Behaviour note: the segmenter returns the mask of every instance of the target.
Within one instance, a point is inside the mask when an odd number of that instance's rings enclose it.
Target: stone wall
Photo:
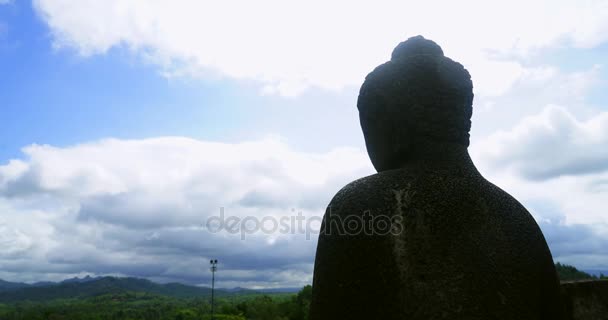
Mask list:
[[[576,320],[599,320],[608,319],[608,280],[590,280],[588,281],[562,282],[561,287],[565,302],[566,312],[569,316],[567,319]]]

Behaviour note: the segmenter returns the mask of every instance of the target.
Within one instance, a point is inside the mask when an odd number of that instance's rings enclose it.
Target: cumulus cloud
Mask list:
[[[539,114],[525,118],[511,130],[498,132],[494,134],[484,141],[479,148],[481,160],[494,168],[513,168],[515,172],[528,179],[535,180],[541,180],[554,178],[562,176],[588,174],[604,172],[608,169],[608,113],[600,113],[586,120],[579,120],[570,112],[562,107],[552,105],[547,107]]]
[[[0,262],[4,266],[0,276],[16,280],[50,280],[88,273],[141,276],[161,281],[182,281],[199,284],[207,275],[200,267],[206,258],[219,258],[223,266],[220,286],[299,286],[310,282],[316,239],[314,234],[300,233],[296,228],[288,231],[257,232],[249,234],[211,231],[207,229],[206,219],[216,216],[255,217],[260,220],[265,217],[280,218],[300,214],[304,217],[320,217],[331,196],[347,182],[373,172],[367,156],[358,149],[340,148],[324,153],[306,153],[293,150],[284,142],[274,139],[231,144],[209,142],[177,137],[165,137],[142,140],[122,140],[110,139],[61,148],[45,145],[34,145],[23,148],[25,159],[9,161],[0,168]],[[318,226],[312,225],[310,231],[315,232]]]
[[[83,55],[100,54],[117,47],[126,47],[147,61],[158,65],[166,76],[222,76],[242,80],[252,80],[259,83],[264,94],[296,95],[311,87],[334,90],[359,83],[373,67],[385,61],[396,44],[410,36],[421,34],[440,42],[448,56],[464,63],[472,72],[478,95],[500,95],[510,88],[528,70],[516,57],[526,57],[541,49],[560,46],[593,47],[605,41],[608,28],[608,5],[603,1],[588,1],[584,3],[545,1],[512,1],[499,4],[482,1],[436,2],[409,2],[388,0],[364,3],[349,1],[312,1],[289,2],[271,0],[255,1],[197,1],[193,0],[163,1],[113,0],[109,1],[77,0],[33,0],[36,10],[49,26],[57,46],[74,48]]]
[[[567,108],[550,104],[537,114],[523,119],[510,129],[502,130],[481,139],[472,145],[471,154],[482,173],[490,180],[516,197],[530,210],[545,232],[551,248],[556,256],[561,257],[564,262],[574,263],[579,258],[577,265],[585,267],[600,266],[605,267],[608,259],[598,248],[598,243],[603,243],[608,236],[608,218],[605,213],[605,200],[608,196],[608,168],[605,164],[608,159],[608,139],[608,113],[595,111],[584,117],[573,115],[572,107]]]
[[[518,79],[504,95],[492,97],[476,96],[473,108],[472,148],[478,149],[478,142],[486,140],[488,136],[500,131],[510,131],[514,127],[520,124],[523,118],[541,113],[546,106],[558,104],[569,112],[580,117],[591,117],[599,111],[588,102],[589,93],[601,82],[603,69],[602,65],[596,64],[587,68],[571,72],[567,72],[557,67],[547,65],[530,68]]]
[[[550,245],[554,260],[573,265],[587,267],[591,266],[595,269],[600,270],[608,270],[608,234],[604,228],[586,224],[570,224],[566,222],[566,217],[560,214],[547,218],[541,213],[536,212],[537,219],[547,241]]]

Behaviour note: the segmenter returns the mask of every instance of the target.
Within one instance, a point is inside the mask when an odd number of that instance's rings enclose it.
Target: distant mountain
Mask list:
[[[303,289],[301,288],[280,288],[258,289],[251,289],[239,287],[234,287],[236,288],[225,288],[219,289],[228,293],[247,294],[251,294],[276,293],[296,293]]]
[[[28,287],[29,285],[25,283],[11,282],[5,281],[0,279],[0,292],[4,291],[17,289],[25,287]]]
[[[88,275],[85,277],[81,278],[77,277],[66,279],[60,282],[61,283],[82,283],[97,280],[101,279],[103,277],[92,277]]]
[[[578,270],[576,267],[558,262],[555,265],[556,270],[561,281],[569,281],[588,280],[596,278],[588,273]]]
[[[598,277],[602,276],[600,275],[608,276],[608,270],[590,269],[586,269],[583,271],[591,275]]]
[[[46,281],[40,281],[42,282],[37,282],[30,285],[30,286],[34,287],[47,286],[51,285],[55,285],[58,283],[54,282]]]
[[[64,280],[58,283],[58,282],[43,281],[30,284],[18,282],[10,282],[0,279],[0,292],[13,290],[22,288],[35,287],[53,286],[62,283],[81,283],[100,279],[103,277],[91,277],[87,275],[86,277],[80,278],[77,277]]]
[[[257,294],[261,293],[261,291],[252,289],[239,287],[234,287],[236,288],[219,288],[220,291],[233,295],[242,295]],[[218,290],[217,287],[216,290]]]
[[[296,293],[302,290],[302,288],[272,288],[268,289],[263,289],[257,290],[258,292],[265,293]]]
[[[95,277],[87,276],[82,278],[75,277],[58,282],[39,282],[32,284],[5,281],[0,279],[0,303],[7,302],[30,301],[45,301],[59,299],[84,298],[107,294],[116,294],[128,292],[142,292],[178,298],[210,297],[211,289],[207,287],[201,287],[177,283],[159,284],[146,279],[127,277]],[[285,293],[297,293],[302,288],[283,288],[261,289],[257,290],[237,287],[230,289],[216,289],[214,293],[218,296]]]
[[[6,282],[2,282],[8,288],[0,292],[0,303],[8,303],[22,301],[45,301],[59,299],[84,298],[107,294],[116,294],[128,292],[143,292],[179,298],[204,297],[209,296],[211,292],[211,288],[191,286],[177,283],[161,284],[155,283],[145,279],[133,278],[100,277],[100,278],[81,279],[77,280],[73,279],[52,285],[36,286],[24,284]],[[216,290],[216,295],[221,296],[229,293],[222,290]]]

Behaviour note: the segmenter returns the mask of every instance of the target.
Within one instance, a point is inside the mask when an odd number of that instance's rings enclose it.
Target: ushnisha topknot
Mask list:
[[[443,51],[440,46],[435,43],[434,41],[426,39],[422,36],[418,35],[400,43],[393,51],[391,55],[391,60],[397,60],[395,59],[405,58],[416,55],[424,55],[439,56],[443,57],[444,55]]]
[[[391,60],[375,68],[366,78],[360,90],[357,105],[369,155],[377,170],[381,171],[393,169],[415,156],[421,147],[428,149],[441,144],[457,144],[468,148],[472,114],[473,88],[470,74],[461,64],[445,56],[441,47],[434,42],[417,35],[401,43],[393,50]]]

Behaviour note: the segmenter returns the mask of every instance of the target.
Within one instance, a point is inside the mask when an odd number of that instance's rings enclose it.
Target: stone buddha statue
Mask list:
[[[559,285],[551,254],[541,231],[532,216],[517,200],[485,179],[477,170],[468,153],[473,98],[472,83],[469,73],[461,64],[445,57],[442,50],[435,42],[417,36],[399,44],[393,51],[391,60],[379,66],[367,76],[361,88],[357,105],[368,154],[378,173],[352,182],[339,191],[332,200],[325,214],[319,237],[314,270],[313,295],[310,312],[311,320],[369,319],[557,319],[561,313]]]

